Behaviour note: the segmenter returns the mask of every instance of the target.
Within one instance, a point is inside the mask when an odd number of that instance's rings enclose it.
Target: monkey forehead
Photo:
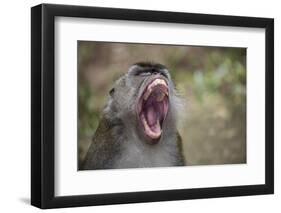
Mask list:
[[[146,62],[139,62],[134,64],[129,68],[128,73],[130,75],[138,75],[145,72],[160,72],[158,73],[162,74],[168,78],[170,77],[168,69],[163,65],[158,63]]]
[[[134,64],[134,65],[144,68],[151,68],[162,69],[166,69],[166,68],[163,64],[150,62],[138,62]]]

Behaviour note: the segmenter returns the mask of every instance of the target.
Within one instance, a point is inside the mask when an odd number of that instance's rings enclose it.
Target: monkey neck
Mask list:
[[[153,167],[174,166],[179,164],[178,159],[181,154],[178,146],[177,139],[177,134],[176,130],[172,129],[167,129],[167,131],[163,131],[163,134],[160,140],[157,144],[150,144],[142,140],[135,131],[132,131],[132,128],[123,128],[126,126],[116,126],[114,132],[120,132],[121,127],[124,134],[119,134],[118,140],[120,145],[120,149],[123,150],[117,158],[114,167],[117,168],[128,168],[149,167]]]
[[[124,151],[119,157],[116,163],[115,168],[127,168],[150,167],[165,167],[174,166],[178,164],[178,160],[179,150],[177,146],[176,135],[172,135],[162,139],[158,144],[152,145],[142,142],[144,141],[139,141],[139,137],[131,137],[123,141],[122,145]]]

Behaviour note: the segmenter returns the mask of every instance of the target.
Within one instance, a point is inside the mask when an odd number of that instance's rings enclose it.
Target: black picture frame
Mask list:
[[[206,198],[268,194],[274,193],[274,77],[274,20],[270,18],[264,18],[233,16],[200,14],[157,11],[120,9],[96,7],[74,6],[46,4],[42,4],[31,8],[31,204],[43,209],[50,208],[69,207],[127,203],[148,202],[189,199]],[[54,21],[57,16],[68,17],[93,18],[153,22],[191,24],[225,26],[231,26],[255,28],[264,28],[266,33],[265,64],[266,103],[265,154],[265,184],[258,185],[232,186],[206,188],[153,191],[123,193],[65,196],[56,197],[54,194],[55,185],[54,156],[55,104],[55,83],[54,53],[55,49],[54,42]]]

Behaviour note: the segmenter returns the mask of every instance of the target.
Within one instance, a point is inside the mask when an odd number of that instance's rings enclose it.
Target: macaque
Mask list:
[[[185,166],[185,160],[182,153],[182,145],[181,138],[178,132],[177,127],[179,113],[181,102],[180,98],[177,96],[175,88],[168,70],[164,65],[144,62],[140,62],[133,65],[129,68],[128,72],[118,79],[109,93],[109,99],[104,109],[97,129],[83,163],[80,169],[84,170],[101,169],[134,168],[160,167],[181,166]]]

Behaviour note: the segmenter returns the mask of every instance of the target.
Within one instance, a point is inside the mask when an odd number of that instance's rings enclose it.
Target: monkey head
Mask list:
[[[110,91],[110,99],[105,110],[110,119],[117,118],[121,120],[129,133],[136,133],[137,137],[149,144],[156,144],[160,142],[162,138],[168,135],[172,131],[176,131],[176,113],[177,97],[171,77],[166,67],[160,64],[148,63],[143,62],[132,65],[127,73],[116,81],[114,86]]]

